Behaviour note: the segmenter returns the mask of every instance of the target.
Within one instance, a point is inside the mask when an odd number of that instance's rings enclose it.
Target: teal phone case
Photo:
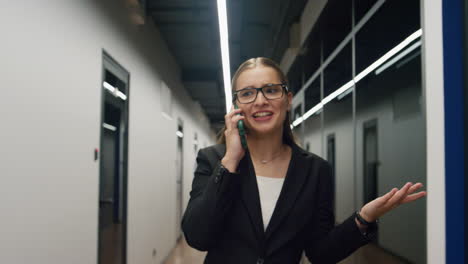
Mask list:
[[[245,135],[245,131],[244,124],[243,120],[239,120],[237,125],[238,127],[239,133],[241,140],[241,144],[244,149],[247,149],[247,144]],[[235,103],[234,105],[235,109],[238,109],[238,107]]]

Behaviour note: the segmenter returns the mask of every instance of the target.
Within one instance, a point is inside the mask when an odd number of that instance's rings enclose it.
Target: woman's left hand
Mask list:
[[[409,182],[399,190],[397,188],[393,188],[390,192],[368,203],[361,209],[360,214],[365,220],[369,222],[373,222],[381,216],[402,204],[408,203],[419,199],[425,196],[427,192],[423,191],[417,193],[413,193],[424,185],[420,183],[413,184]]]

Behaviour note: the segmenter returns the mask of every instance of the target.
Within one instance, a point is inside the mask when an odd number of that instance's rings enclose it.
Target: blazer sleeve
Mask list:
[[[353,215],[348,218],[342,223],[334,228],[334,220],[333,206],[334,197],[333,193],[332,170],[328,162],[323,161],[320,167],[319,172],[318,192],[317,214],[309,226],[309,230],[310,234],[306,243],[305,253],[309,260],[313,263],[327,264],[332,263],[336,263],[347,257],[359,248],[371,241],[371,237],[363,235],[359,229],[355,221],[355,216]]]
[[[217,237],[222,231],[224,219],[232,204],[234,199],[238,194],[240,190],[240,175],[230,173],[224,170],[220,170],[221,163],[214,149],[207,148],[199,151],[197,158],[197,167],[195,171],[190,195],[190,199],[182,221],[182,227],[187,243],[192,247],[202,251],[207,251],[216,243]]]

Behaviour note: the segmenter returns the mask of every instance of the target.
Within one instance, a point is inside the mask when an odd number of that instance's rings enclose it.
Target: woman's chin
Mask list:
[[[253,134],[262,135],[271,134],[273,133],[278,129],[271,125],[263,124],[265,125],[257,125],[253,126],[248,130],[251,130]]]

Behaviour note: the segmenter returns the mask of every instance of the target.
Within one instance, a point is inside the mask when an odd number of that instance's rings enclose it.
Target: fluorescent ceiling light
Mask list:
[[[364,70],[355,77],[354,80],[356,83],[373,71],[389,59],[399,52],[413,41],[420,37],[422,34],[422,29],[419,29],[411,35],[380,58],[377,60]]]
[[[390,67],[398,61],[404,57],[417,48],[421,46],[421,40],[419,40],[411,46],[402,52],[386,63],[376,70],[375,73],[377,75],[384,71],[385,70]]]
[[[323,105],[321,102],[319,103],[306,112],[303,116],[303,120],[305,120],[309,118],[311,116],[316,113],[320,110],[322,109]]]
[[[296,126],[303,122],[303,117],[302,116],[300,117],[294,121],[292,125],[295,126]]]
[[[355,84],[356,83],[352,80],[350,81],[326,97],[321,101],[323,105],[324,105],[331,101],[341,94],[345,92],[349,89],[353,87]]]
[[[114,126],[106,123],[103,123],[102,126],[107,129],[112,131],[116,131],[118,129]]]
[[[127,98],[127,96],[121,92],[122,91],[117,90],[116,95],[121,98],[121,99],[125,101]]]
[[[396,68],[399,68],[407,63],[418,56],[419,55],[421,54],[421,50],[418,50],[410,56],[408,56],[408,57],[401,61],[396,64]]]
[[[106,82],[103,82],[103,87],[110,92],[116,97],[118,97],[125,101],[127,98],[128,97],[117,88]]]
[[[422,29],[419,29],[408,37],[403,41],[377,60],[364,70],[360,73],[352,80],[347,83],[326,97],[319,103],[306,112],[303,116],[296,119],[291,126],[292,128],[297,126],[308,118],[322,109],[324,105],[336,98],[340,99],[352,91],[352,87],[370,73],[383,64],[389,59],[399,52],[407,46],[412,42],[418,38],[422,36]],[[392,64],[399,60],[399,59],[405,55],[421,45],[421,41],[417,42],[399,55],[394,58],[395,61]],[[383,69],[388,63],[390,68],[392,60],[385,65],[381,68],[379,73],[386,69]],[[406,53],[406,54],[402,55],[401,54]]]
[[[308,118],[322,109],[322,104],[321,102],[306,112],[303,116],[296,119],[291,126],[291,128],[297,126]]]
[[[110,84],[106,82],[103,82],[103,87],[112,93],[115,93],[116,88],[114,87]]]
[[[226,112],[229,112],[231,108],[232,100],[230,68],[229,52],[228,27],[227,19],[226,2],[225,0],[217,0],[218,18],[220,34],[220,40],[222,60],[223,76],[225,93],[226,105]]]
[[[176,134],[178,137],[183,138],[184,134],[180,131],[177,131]]]
[[[349,94],[353,91],[353,88],[349,89],[343,93],[338,96],[337,95],[337,100],[340,100]]]

